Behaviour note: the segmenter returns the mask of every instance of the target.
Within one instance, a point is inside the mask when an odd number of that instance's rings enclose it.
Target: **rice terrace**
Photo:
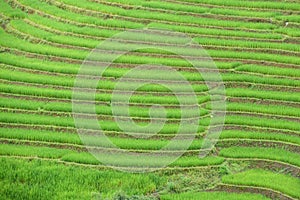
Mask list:
[[[277,199],[290,200],[300,199],[300,0],[94,0],[0,0],[1,17],[0,38],[0,110],[0,199],[96,199],[119,200],[257,200]]]

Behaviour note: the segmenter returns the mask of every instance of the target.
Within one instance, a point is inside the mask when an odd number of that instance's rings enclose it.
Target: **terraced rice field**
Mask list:
[[[0,79],[0,199],[161,199],[165,200],[206,199],[300,199],[300,2],[296,0],[277,1],[241,0],[166,0],[79,0],[1,0],[0,55],[1,74]],[[127,52],[109,65],[110,54],[104,54],[103,67],[107,67],[103,73],[100,81],[94,84],[95,106],[89,110],[89,98],[75,99],[80,108],[81,120],[90,120],[96,113],[96,119],[106,137],[115,145],[131,153],[146,153],[162,149],[175,137],[183,116],[187,124],[197,124],[196,130],[189,127],[183,130],[187,137],[193,133],[195,137],[180,158],[161,169],[144,173],[126,172],[132,168],[155,169],[157,163],[146,156],[144,164],[135,159],[117,161],[118,152],[105,142],[97,137],[97,127],[86,126],[84,140],[78,133],[78,124],[74,118],[74,87],[83,62],[94,48],[114,35],[133,29],[141,30],[161,29],[183,34],[191,38],[194,43],[202,46],[214,62],[225,87],[226,111],[220,106],[214,107],[212,102],[220,100],[212,98],[204,77],[198,74],[189,62],[170,52],[148,48]],[[139,125],[140,129],[127,125],[130,135],[116,122],[116,112],[113,108],[114,101],[120,103],[117,116],[127,121],[127,113],[121,108],[126,94],[140,81],[152,79],[146,69],[138,74],[133,74],[118,88],[118,82],[136,66],[150,63],[168,65],[190,83],[190,88],[186,87],[165,71],[155,75],[159,82],[138,87],[130,99],[129,113],[134,122]],[[181,45],[179,40],[161,35],[149,39],[153,42],[176,48]],[[212,150],[203,148],[206,136],[216,134],[219,138]],[[167,88],[158,84],[165,81],[172,81],[172,88],[179,92],[185,103],[184,109],[179,99]],[[97,151],[110,152],[109,156],[102,154],[115,169],[92,156],[90,149]],[[180,143],[162,151],[167,155],[182,151],[185,145]],[[195,59],[197,55],[192,48],[188,50],[181,46],[189,59]],[[98,68],[94,68],[82,76],[99,76]],[[103,53],[123,51],[132,44],[128,42],[124,49],[107,49]],[[153,107],[153,103],[165,107],[164,115]],[[189,101],[189,88],[196,94],[195,101]],[[199,158],[199,152],[207,152],[206,158]],[[132,39],[136,42],[146,39],[142,36]],[[213,109],[219,110],[219,115],[213,115]],[[154,123],[146,127],[154,115]],[[120,93],[114,97],[116,87]],[[199,122],[189,121],[199,117]],[[222,127],[220,135],[215,131]],[[89,91],[92,87],[87,86],[84,90]],[[160,126],[165,116],[164,126]],[[153,131],[157,134],[148,137]],[[195,112],[195,108],[199,108],[199,113]],[[221,117],[226,113],[225,120]]]

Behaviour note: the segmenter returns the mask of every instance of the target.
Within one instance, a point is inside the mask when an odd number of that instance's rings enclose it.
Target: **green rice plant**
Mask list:
[[[40,130],[29,129],[11,128],[5,128],[1,127],[0,130],[0,138],[17,139],[23,140],[40,141],[56,143],[67,143],[71,144],[82,145],[82,142],[78,134],[63,132],[54,131]]]
[[[238,173],[236,174],[224,176],[222,178],[222,182],[230,184],[241,185],[269,188],[296,198],[300,198],[300,191],[299,193],[300,184],[299,179],[291,176],[260,169],[253,169],[247,171]]]
[[[182,192],[184,193],[174,194],[165,194],[161,196],[161,199],[164,200],[183,200],[181,199],[188,200],[202,199],[209,200],[217,200],[215,199],[222,200],[245,200],[254,199],[261,200],[265,200],[269,199],[261,194],[249,193],[244,192],[240,193],[228,192]]]
[[[237,111],[248,112],[261,113],[279,115],[292,116],[296,117],[300,117],[300,109],[295,107],[286,106],[280,105],[274,105],[270,104],[268,105],[264,105],[253,103],[242,103],[228,102],[226,106],[226,110],[231,111]],[[211,109],[210,106],[206,106],[206,109]]]
[[[49,55],[52,55],[65,57],[79,59],[85,59],[87,55],[87,51],[67,49],[62,49],[57,47],[53,47],[48,45],[33,44],[31,43],[12,36],[6,33],[2,30],[0,30],[0,34],[3,39],[0,44],[7,47],[20,49],[20,50]],[[211,56],[216,57],[236,58],[241,59],[247,59],[264,60],[278,62],[296,64],[300,64],[300,57],[299,59],[292,56],[279,56],[270,54],[262,53],[250,53],[246,52],[222,51],[222,52],[215,50],[209,50],[208,52]],[[171,66],[189,67],[192,65],[185,60],[177,58],[165,58],[153,57],[130,55],[122,56],[113,61],[117,63],[142,64],[150,64],[148,63],[157,64],[161,64]],[[95,60],[110,61],[112,55],[107,54],[107,55],[99,57]]]
[[[30,157],[35,157],[56,159],[60,159],[64,161],[70,162],[97,165],[102,163],[94,157],[95,156],[87,152],[78,152],[66,149],[59,149],[51,147],[43,147],[33,146],[19,145],[5,144],[1,144],[0,147],[1,151],[1,155],[23,156]],[[220,157],[207,157],[202,159],[197,156],[187,156],[179,158],[169,166],[176,167],[174,166],[184,167],[201,166],[218,165],[223,163],[224,159]],[[110,157],[107,157],[107,162],[121,166],[128,167],[132,166],[139,167],[143,167],[144,164],[149,167],[153,167],[157,166],[157,163],[145,162],[146,163],[134,163],[137,161],[128,162],[128,160],[120,160],[118,155],[110,155],[109,153]],[[106,154],[100,153],[99,155],[106,156]]]
[[[300,97],[299,94],[290,92],[272,91],[265,91],[252,89],[244,88],[230,88],[226,89],[226,95],[234,97],[243,97],[254,98],[265,99],[280,100],[287,101],[298,102],[300,101]]]
[[[294,22],[299,23],[300,22],[300,18],[299,15],[290,15],[286,16],[277,16],[274,18],[282,21]]]
[[[220,152],[220,156],[222,156],[232,158],[255,158],[273,160],[279,161],[287,163],[298,166],[300,166],[300,156],[298,153],[294,153],[286,150],[273,148],[269,148],[251,147],[229,147],[231,148],[226,148],[221,150]]]
[[[30,58],[23,56],[13,54],[9,53],[1,53],[0,56],[0,62],[4,64],[12,65],[21,68],[31,69],[44,71],[55,72],[66,74],[77,74],[80,67],[80,65],[78,64],[74,64],[44,60],[34,58]]]
[[[14,48],[34,53],[38,53],[46,55],[51,55],[67,57],[77,59],[83,59],[88,55],[88,51],[79,50],[65,49],[67,48],[61,49],[63,48],[54,47],[49,45],[35,44],[29,42],[13,36],[7,33],[1,28],[0,31],[0,35],[2,39],[0,43],[2,46],[10,48]]]
[[[13,20],[9,22],[11,26],[19,31],[29,35],[43,39],[51,42],[55,42],[57,43],[71,45],[83,47],[94,48],[98,45],[100,44],[101,40],[95,40],[84,38],[82,38],[71,36],[58,35],[54,33],[53,33],[40,29],[28,24],[22,20]]]
[[[74,64],[55,62],[43,60],[28,58],[7,53],[2,53],[0,56],[0,61],[3,63],[15,66],[22,68],[26,68],[40,70],[44,71],[57,72],[67,74],[76,74],[81,65]],[[286,78],[276,79],[278,78],[262,77],[254,74],[252,75],[243,74],[227,73],[221,73],[223,81],[232,81],[245,82],[260,83],[265,84],[278,85],[299,86],[300,84],[298,80],[293,80]],[[106,77],[110,77],[119,78],[123,76],[130,71],[130,68],[112,68],[108,67],[103,73],[102,76]],[[179,73],[189,81],[203,81],[203,77],[198,73],[179,71]],[[194,84],[192,86],[194,90],[199,92],[207,90],[206,85]],[[233,67],[235,63],[231,63],[223,66],[223,63],[216,63],[220,69]],[[107,86],[103,88],[113,88],[112,83],[108,84],[110,81],[101,82],[100,87]],[[51,81],[52,82],[58,83],[63,85],[70,86],[71,82],[66,81],[66,83],[59,82],[45,79],[43,82]],[[98,70],[96,67],[95,70],[90,70],[84,74],[94,75],[98,75]],[[133,78],[142,78],[149,79],[146,73],[139,73],[140,77],[132,76],[127,76]],[[2,76],[3,78],[8,76],[11,77],[15,77],[17,73],[12,75],[3,73]],[[172,79],[172,78],[164,76],[162,72],[161,76],[157,77],[159,79]],[[159,87],[154,87],[161,91],[165,91],[165,88]],[[152,89],[147,86],[139,89]],[[30,74],[29,79],[33,79],[34,75]],[[39,75],[40,78],[43,75]],[[64,75],[64,79],[66,78]]]
[[[76,77],[70,77],[62,75],[54,75],[56,76],[51,75],[35,74],[28,72],[24,72],[18,71],[14,69],[9,69],[7,67],[2,69],[2,73],[0,74],[0,78],[12,81],[18,81],[22,82],[35,83],[47,85],[56,85],[70,87],[74,87],[74,82],[75,84]],[[167,86],[173,88],[173,90],[179,93],[182,92],[190,92],[192,88],[194,92],[206,92],[208,89],[205,84],[195,84],[191,85],[190,84],[191,88],[182,86],[180,83],[168,83]],[[171,90],[162,85],[153,83],[148,83],[150,84],[145,84],[140,87],[136,89],[136,91],[155,92],[162,92],[167,93]],[[117,81],[107,80],[100,80],[96,88],[94,89],[101,89],[108,90],[104,93],[111,93],[115,88]],[[130,82],[126,81],[121,83],[122,85],[118,87],[118,90],[127,91],[131,91],[132,88],[135,88],[136,82]],[[94,86],[92,85],[87,84],[82,87],[89,88],[94,88]],[[145,73],[143,70],[141,73]],[[158,73],[157,71],[152,73]],[[113,70],[108,70],[111,71]]]
[[[31,86],[11,85],[4,84],[0,83],[1,89],[0,87],[0,92],[9,93],[38,96],[49,97],[69,99],[72,99],[72,90],[59,90],[52,88],[40,88]],[[150,94],[143,95],[131,95],[129,103],[134,103],[151,104],[156,103],[164,105],[174,104],[175,105],[179,105],[178,99],[174,96],[158,96]],[[111,94],[99,93],[95,93],[95,100],[110,103],[111,99]],[[81,93],[77,92],[77,96],[76,96],[75,100],[90,100],[90,94],[86,92]],[[114,94],[114,102],[127,102],[127,97],[121,94]],[[198,104],[201,104],[210,100],[210,96],[204,95],[206,96],[197,96]],[[194,99],[188,98],[181,102],[182,105],[190,105],[194,104]]]
[[[203,4],[209,4],[223,6],[229,6],[247,8],[251,8],[270,9],[289,10],[300,10],[297,3],[287,2],[283,2],[263,1],[248,1],[246,2],[242,0],[230,0],[225,2],[221,2],[217,0],[187,0],[190,2],[200,3]]]
[[[7,108],[19,109],[40,111],[41,112],[46,111],[63,112],[72,113],[72,103],[62,102],[41,101],[31,100],[14,99],[4,98],[0,97],[0,107]],[[196,112],[192,112],[194,108],[185,107],[187,108],[165,108],[166,115],[161,114],[158,109],[152,108],[151,112],[152,116],[159,117],[164,117],[178,119],[182,118],[195,117],[199,117],[199,116],[195,116]],[[130,117],[150,118],[150,111],[149,107],[129,106],[129,113]],[[103,115],[107,115],[112,116],[112,110],[110,105],[95,105],[96,114]],[[87,108],[82,108],[80,112],[83,113],[94,113],[94,110],[90,110]],[[210,112],[205,109],[200,109],[200,116],[206,115]],[[123,109],[124,111],[123,113],[119,111],[118,114],[122,114],[122,116],[126,116],[127,114],[122,106],[118,105],[118,109]],[[84,102],[82,105],[85,106]]]
[[[108,169],[104,169],[100,170],[82,166],[77,166],[67,165],[49,161],[17,159],[13,158],[0,158],[1,189],[0,190],[2,198],[7,199],[34,199],[38,197],[42,199],[81,199],[86,200],[98,198],[112,199],[117,192],[124,191],[129,195],[146,195],[160,189],[167,184],[167,176],[159,173],[149,173],[145,174],[129,173]]]
[[[203,13],[215,14],[228,15],[238,16],[257,17],[273,17],[278,15],[281,13],[271,12],[262,12],[251,10],[240,10],[229,8],[223,7],[225,8],[210,8],[202,6],[200,7],[184,4],[186,5],[184,5],[174,2],[151,1],[138,0],[136,1],[132,0],[128,0],[125,2],[121,0],[108,0],[111,2],[115,2],[127,5],[127,4],[137,6],[141,6],[145,8],[156,8],[173,11],[182,11],[186,12]]]
[[[272,33],[258,33],[236,30],[224,30],[209,28],[194,27],[186,26],[180,26],[168,24],[164,24],[155,22],[151,22],[146,26],[154,28],[172,30],[187,33],[192,33],[208,35],[227,36],[256,38],[282,39],[282,36],[280,34]],[[62,31],[92,36],[105,37],[111,37],[116,34],[121,31],[105,29],[104,28],[100,29],[96,27],[81,27],[76,25],[63,23],[63,22],[56,21],[52,19],[34,14],[29,16],[28,15],[28,19],[33,22],[53,29]]]
[[[222,139],[247,139],[262,140],[281,141],[292,143],[300,145],[300,139],[298,136],[294,136],[286,134],[280,134],[265,132],[260,131],[258,132],[241,131],[237,130],[223,130],[219,138]]]
[[[229,22],[225,20],[221,20],[209,18],[201,18],[192,16],[171,14],[167,13],[163,13],[152,11],[133,9],[129,12],[125,9],[119,7],[102,4],[98,2],[93,2],[82,0],[84,1],[76,1],[76,2],[68,0],[59,0],[66,4],[77,6],[81,8],[103,12],[115,14],[122,16],[127,16],[137,18],[149,19],[162,20],[177,22],[185,23],[187,22],[202,25],[224,26],[229,27],[239,27],[257,29],[272,29],[276,27],[276,26],[266,23],[243,22],[235,21],[231,21]]]
[[[293,121],[278,119],[272,119],[264,117],[245,116],[231,115],[227,115],[225,120],[225,124],[245,125],[252,126],[264,127],[268,127],[278,129],[286,129],[296,131],[300,133],[300,127],[298,122]]]
[[[80,64],[74,64],[44,60],[17,55],[9,53],[0,53],[0,59],[1,63],[15,66],[20,68],[24,68],[38,70],[43,71],[56,72],[64,74],[72,74],[76,75],[80,67]],[[112,68],[108,67],[103,73],[102,76],[107,77],[121,78],[125,74],[130,71],[130,68]],[[180,72],[187,80],[192,81],[199,81],[203,80],[200,75],[201,74],[195,73],[181,71],[183,72]],[[230,63],[216,62],[217,67],[221,69],[230,69],[237,65],[237,63]],[[95,71],[90,70],[86,73],[82,72],[82,74],[95,75],[99,75],[99,71],[96,67]],[[144,75],[145,78],[148,77]],[[160,78],[165,78],[164,76]]]
[[[1,132],[0,133],[0,138],[16,139],[36,141],[41,141],[54,143],[58,143],[80,145],[87,145],[91,146],[100,147],[112,148],[112,146],[107,144],[102,141],[101,137],[94,136],[92,135],[88,136],[88,135],[84,136],[84,143],[78,134],[74,133],[64,132],[59,132],[43,130],[26,129],[14,128],[0,128]],[[158,139],[136,139],[132,138],[112,137],[107,137],[113,144],[122,149],[141,150],[159,150],[168,145],[170,141],[164,138]],[[191,150],[196,150],[200,149],[203,141],[202,139],[195,139],[191,144],[188,149]],[[180,145],[171,150],[182,150],[182,147]]]
[[[235,40],[226,39],[222,39],[218,38],[219,39],[211,38],[201,37],[197,37],[193,39],[195,41],[201,45],[211,45],[235,47],[244,47],[253,49],[258,48],[268,49],[277,50],[284,50],[300,52],[300,48],[299,46],[295,44],[285,43],[280,43],[256,41]]]
[[[246,59],[255,60],[261,60],[274,62],[281,63],[286,63],[299,65],[300,63],[300,58],[298,57],[282,55],[280,56],[272,54],[266,53],[262,53],[239,51],[240,52],[235,51],[223,50],[224,51],[214,50],[208,50],[209,55],[213,57],[226,58]]]
[[[273,75],[283,76],[298,77],[300,76],[300,70],[296,68],[286,68],[278,67],[264,66],[249,64],[250,65],[245,64],[247,65],[241,65],[236,68],[235,69],[235,70],[240,71],[244,71],[249,72],[266,74]]]
[[[218,157],[207,157],[202,159],[196,156],[184,156],[186,157],[181,157],[170,165],[172,167],[191,167],[200,166],[219,165],[223,163],[225,159]],[[144,162],[138,162],[138,160],[133,160],[135,159],[130,160],[124,159],[121,160],[117,154],[113,155],[109,154],[109,156],[105,154],[101,153],[102,154],[97,154],[97,156],[102,156],[106,158],[106,163],[108,163],[111,165],[123,167],[154,167],[159,166],[159,163],[154,162],[153,157],[149,158],[148,157],[149,161],[148,163],[146,159]],[[69,162],[75,162],[79,163],[96,165],[102,163],[89,153],[83,152],[79,153],[67,154],[62,157],[62,160]],[[156,161],[160,162],[159,161],[158,158]],[[144,157],[147,158],[147,156]]]
[[[140,23],[125,20],[109,19],[105,19],[97,17],[88,16],[67,11],[68,10],[58,8],[58,7],[51,5],[46,2],[37,1],[33,0],[20,0],[19,2],[25,5],[33,8],[46,13],[49,14],[66,19],[67,19],[78,22],[88,24],[111,27],[128,28],[142,28],[144,25]]]
[[[2,14],[10,18],[25,18],[27,16],[26,13],[21,10],[22,9],[17,8],[13,8],[5,1],[1,1],[0,4],[0,10],[1,14]]]
[[[251,83],[257,83],[271,85],[276,85],[295,86],[300,86],[300,81],[288,78],[279,78],[281,79],[270,77],[264,77],[254,74],[248,74],[230,73],[221,73],[222,79],[225,82],[231,82],[229,81],[239,82],[244,83],[242,82]]]
[[[27,19],[39,25],[45,26],[52,29],[59,30],[63,32],[69,32],[73,33],[86,35],[91,36],[104,37],[108,38],[111,37],[120,32],[121,31],[102,28],[92,27],[85,26],[87,27],[83,27],[73,24],[69,24],[54,20],[54,19],[49,18],[41,16],[36,14],[31,14],[33,15],[29,15]]]
[[[280,27],[274,30],[276,33],[284,34],[294,37],[300,37],[299,29],[298,28],[290,27]]]
[[[11,123],[34,124],[54,126],[75,127],[75,123],[73,117],[67,117],[42,115],[32,114],[26,114],[7,112],[0,112],[0,122]],[[146,129],[138,130],[137,131],[137,127],[133,127],[129,124],[126,128],[126,132],[137,133],[142,134],[140,133],[146,134],[155,132],[161,134],[176,134],[179,130],[180,124],[174,124],[166,123],[162,125],[158,123],[154,123]],[[100,125],[102,131],[106,131],[123,132],[116,122],[109,120],[99,120],[97,125],[89,122],[94,122],[90,119],[84,119],[85,124],[80,124],[80,128],[98,130]],[[204,119],[199,121],[200,125],[197,132],[202,132],[205,130],[205,126],[209,126],[209,121]],[[194,134],[194,127],[181,127],[180,131],[183,133],[187,133]],[[144,122],[139,122],[137,126],[144,126],[148,124]]]
[[[185,25],[181,25],[181,26],[169,24],[154,22],[147,24],[147,27],[151,28],[164,29],[176,31],[185,33],[189,33],[205,35],[224,36],[233,37],[252,38],[273,39],[281,39],[284,37],[278,33],[269,33],[251,32],[240,30],[231,30],[217,29],[209,28],[193,27]]]
[[[73,151],[66,149],[61,149],[46,147],[39,147],[22,145],[2,144],[0,144],[0,150],[1,148],[0,155],[20,156],[35,157],[45,158],[58,159],[62,157],[63,155],[72,153]]]

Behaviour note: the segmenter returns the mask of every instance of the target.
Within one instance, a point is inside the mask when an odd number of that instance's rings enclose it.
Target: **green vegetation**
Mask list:
[[[299,179],[291,176],[259,169],[254,169],[256,170],[250,170],[236,174],[221,177],[224,183],[235,184],[251,186],[256,186],[260,187],[269,188],[283,193],[293,197],[295,198],[299,198],[300,196],[299,191],[300,183]]]
[[[233,158],[260,158],[265,159],[276,160],[288,163],[295,165],[300,166],[300,155],[296,153],[294,153],[281,149],[268,148],[248,147],[232,147],[230,148],[222,149],[220,153],[221,156]]]
[[[0,2],[0,178],[0,199],[87,199],[130,200],[232,199],[236,200],[281,198],[285,196],[300,200],[299,170],[300,166],[300,93],[299,2],[292,0],[281,1],[275,0],[262,1],[258,0],[171,0],[167,1],[155,0],[79,0],[5,0]],[[163,65],[171,67],[177,74],[155,67],[132,70],[141,65]],[[78,86],[78,72],[83,82],[79,92],[74,92],[74,86]],[[90,52],[101,43],[96,56]],[[189,87],[182,81],[182,77],[189,82]],[[191,89],[195,92],[196,98],[191,95]],[[220,78],[222,82],[222,87],[217,83]],[[131,34],[123,35],[129,29]],[[90,68],[82,68],[83,63]],[[177,158],[178,152],[183,155]]]
[[[0,191],[3,198],[10,199],[34,199],[40,197],[44,199],[75,199],[79,197],[82,199],[89,199],[97,197],[108,197],[112,198],[118,192],[123,191],[130,195],[145,195],[154,191],[164,186],[167,182],[167,178],[158,174],[151,174],[147,175],[143,174],[135,174],[127,173],[111,170],[101,170],[89,168],[63,165],[52,162],[36,160],[30,161],[19,159],[21,160],[10,158],[0,158],[1,166],[1,187]],[[43,183],[43,187],[41,187],[41,183]]]

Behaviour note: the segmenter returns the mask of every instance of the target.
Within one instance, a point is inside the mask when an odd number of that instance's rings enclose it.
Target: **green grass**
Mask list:
[[[284,162],[298,166],[300,166],[300,154],[291,152],[286,150],[273,148],[269,148],[251,147],[229,147],[231,148],[222,149],[220,152],[220,156],[222,156],[232,158],[255,158],[266,159]]]
[[[223,176],[222,178],[222,182],[232,184],[238,185],[255,186],[260,187],[269,188],[296,198],[300,198],[300,194],[299,190],[300,186],[300,180],[297,178],[287,175],[272,172],[260,169],[255,169],[247,171],[231,175]]]

